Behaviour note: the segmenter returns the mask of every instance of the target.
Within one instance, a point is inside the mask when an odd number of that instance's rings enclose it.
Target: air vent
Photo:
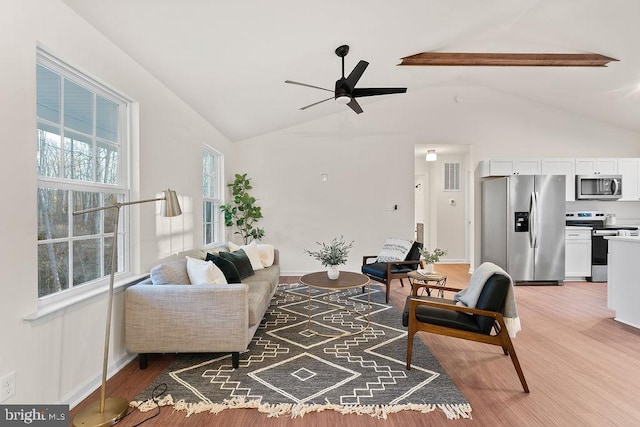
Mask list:
[[[460,163],[444,163],[444,186],[443,191],[460,191]]]

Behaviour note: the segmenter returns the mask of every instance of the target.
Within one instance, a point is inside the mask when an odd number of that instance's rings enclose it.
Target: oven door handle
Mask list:
[[[619,193],[619,183],[618,179],[612,179],[612,183],[613,187],[612,191],[612,195],[618,195]]]

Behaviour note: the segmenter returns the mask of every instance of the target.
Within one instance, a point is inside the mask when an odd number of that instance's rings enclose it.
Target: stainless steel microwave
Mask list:
[[[622,194],[622,175],[576,175],[576,200],[616,200],[620,198]]]

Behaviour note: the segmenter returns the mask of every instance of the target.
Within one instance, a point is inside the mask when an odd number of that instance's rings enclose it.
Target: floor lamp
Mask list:
[[[158,198],[129,202],[117,202],[111,205],[72,212],[74,216],[104,210],[113,209],[115,214],[113,243],[112,250],[107,313],[104,348],[102,378],[100,399],[87,406],[74,417],[73,422],[74,427],[103,426],[109,426],[114,424],[127,413],[129,405],[128,400],[118,397],[106,398],[106,386],[111,320],[113,297],[114,279],[117,262],[117,239],[120,208],[124,206],[159,201],[163,201],[161,214],[166,217],[174,217],[182,214],[175,190],[168,189],[163,192],[163,196]]]

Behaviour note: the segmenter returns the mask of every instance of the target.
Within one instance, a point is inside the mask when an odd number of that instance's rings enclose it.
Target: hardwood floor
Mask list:
[[[387,420],[379,420],[366,416],[342,416],[330,410],[294,419],[283,417],[270,419],[254,410],[226,410],[217,415],[199,414],[188,417],[168,407],[161,408],[159,416],[144,424],[150,426],[238,426],[242,425],[295,426],[422,426],[447,424],[473,426],[640,426],[639,384],[640,380],[640,330],[613,321],[613,312],[606,308],[606,283],[568,282],[563,286],[517,286],[515,292],[523,329],[513,341],[531,392],[524,393],[512,364],[498,347],[446,337],[418,333],[472,406],[472,420],[447,420],[439,410],[426,415],[407,411],[390,415]],[[136,359],[108,381],[108,395],[132,399],[145,388],[172,359],[171,355],[149,356],[149,368],[140,372]],[[436,270],[448,275],[448,286],[465,287],[469,277],[467,265],[441,265]],[[391,303],[402,308],[410,289],[397,281],[392,284]],[[155,412],[140,413],[134,410],[131,414],[117,425],[132,427]],[[78,410],[99,397],[97,391],[71,412],[72,418]],[[298,277],[283,277],[281,283],[295,283]]]

